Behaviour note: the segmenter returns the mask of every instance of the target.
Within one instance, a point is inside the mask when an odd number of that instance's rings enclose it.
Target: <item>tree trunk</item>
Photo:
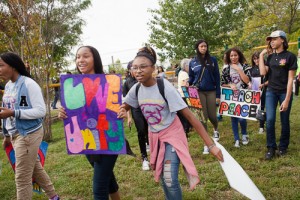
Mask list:
[[[44,95],[45,96],[46,108],[47,113],[44,120],[44,140],[46,141],[50,141],[52,140],[52,136],[51,125],[52,124],[51,119],[51,104],[50,100],[49,79],[49,74],[47,71],[46,79],[46,83]]]

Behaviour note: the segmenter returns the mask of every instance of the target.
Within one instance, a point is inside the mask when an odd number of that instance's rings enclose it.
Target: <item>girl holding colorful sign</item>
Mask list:
[[[250,71],[251,67],[250,66],[246,64],[246,60],[242,52],[237,48],[232,48],[228,50],[227,50],[226,54],[226,58],[225,58],[227,65],[223,68],[221,78],[221,86],[224,87],[228,87],[232,89],[233,90],[237,90],[241,88],[244,89],[248,88],[248,84],[251,79],[251,76]],[[234,146],[238,148],[240,143],[239,130],[238,124],[240,123],[242,134],[242,144],[247,145],[249,141],[249,137],[247,134],[247,123],[246,119],[234,117],[231,117],[231,123],[234,136],[235,143]]]
[[[171,200],[175,200],[182,199],[182,193],[178,177],[179,167],[180,161],[184,165],[185,171],[189,181],[190,189],[194,189],[199,180],[198,173],[189,153],[187,139],[181,123],[175,112],[180,112],[191,124],[202,138],[212,154],[219,160],[223,162],[223,157],[222,152],[218,149],[210,138],[203,126],[188,108],[178,92],[167,80],[163,79],[163,86],[164,94],[159,88],[156,78],[153,78],[152,74],[155,70],[156,54],[154,50],[150,47],[143,47],[138,52],[132,64],[132,69],[136,74],[136,78],[140,84],[138,89],[136,89],[138,84],[134,85],[125,97],[124,104],[120,107],[120,111],[118,117],[122,118],[126,117],[126,113],[131,107],[141,107],[143,114],[147,121],[149,126],[150,160],[151,168],[155,170],[154,175],[157,182],[161,179],[162,186],[164,190],[166,199]]]
[[[33,188],[32,183],[32,178],[43,189],[50,200],[60,200],[49,177],[38,158],[38,151],[43,138],[43,129],[42,122],[46,112],[46,108],[41,89],[37,83],[31,78],[29,73],[26,70],[25,65],[21,58],[16,54],[8,52],[0,55],[0,77],[6,81],[5,90],[2,101],[3,103],[1,108],[0,117],[3,121],[3,135],[4,133],[3,148],[8,147],[12,142],[15,154],[15,176],[17,195],[17,199],[32,199],[32,192]]]
[[[220,102],[220,75],[219,70],[218,63],[216,58],[211,56],[209,52],[209,48],[208,44],[205,40],[201,39],[195,44],[195,48],[197,53],[196,57],[192,59],[189,65],[189,84],[197,87],[199,92],[200,102],[201,102],[204,118],[203,125],[207,131],[207,119],[211,122],[214,128],[213,138],[218,141],[220,136],[218,130],[218,121],[216,111],[217,106]],[[208,147],[204,146],[203,154],[208,154]]]
[[[93,192],[95,200],[104,200],[109,199],[109,195],[114,200],[120,199],[118,189],[118,185],[115,177],[113,171],[118,155],[95,154],[91,155],[87,155],[87,158],[93,167],[94,168],[93,183]],[[82,46],[77,50],[75,62],[76,62],[77,69],[80,74],[104,74],[101,58],[98,51],[94,47],[88,46]],[[58,117],[61,119],[65,119],[68,117],[63,107],[60,107]]]
[[[279,102],[280,106],[279,108],[281,121],[281,135],[280,139],[278,155],[281,156],[286,155],[289,144],[290,134],[290,121],[289,119],[293,97],[292,94],[293,81],[297,67],[297,59],[295,55],[288,51],[287,52],[288,46],[287,38],[285,32],[278,30],[271,33],[271,35],[266,38],[274,53],[268,55],[266,63],[264,61],[264,56],[268,53],[268,49],[264,49],[260,54],[259,61],[259,66],[261,75],[266,75],[268,72],[268,88],[266,94],[266,114],[267,142],[267,146],[268,150],[265,156],[265,159],[270,160],[275,156],[275,152],[277,148],[275,133],[276,109]]]

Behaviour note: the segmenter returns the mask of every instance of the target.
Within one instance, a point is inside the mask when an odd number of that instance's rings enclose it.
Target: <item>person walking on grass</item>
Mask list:
[[[118,155],[96,154],[86,155],[87,158],[94,170],[93,177],[93,190],[94,200],[108,200],[110,195],[112,200],[119,200],[120,196],[118,191],[119,187],[117,182],[113,171]],[[94,47],[90,46],[81,46],[77,51],[75,60],[77,69],[80,74],[104,74],[103,67],[100,55],[98,51]],[[63,107],[60,107],[58,117],[61,119],[65,119],[68,117]]]
[[[189,65],[189,84],[197,87],[199,92],[200,102],[201,102],[204,118],[203,125],[207,131],[207,119],[211,122],[214,128],[213,135],[214,140],[218,141],[220,137],[218,130],[218,121],[216,111],[217,106],[220,102],[220,75],[219,70],[218,63],[216,58],[211,56],[209,52],[209,48],[208,44],[205,40],[201,39],[195,45],[195,49],[197,53],[196,57],[192,59]],[[207,146],[204,146],[203,154],[208,154],[209,152]]]
[[[136,108],[132,107],[130,111],[128,113],[128,126],[131,127],[132,119],[133,118],[138,134],[138,139],[142,160],[142,170],[146,171],[150,170],[148,158],[147,153],[147,144],[149,144],[148,137],[148,125],[143,115],[140,107]],[[123,96],[125,97],[129,91],[132,87],[134,85],[138,82],[135,77],[135,71],[131,70],[132,62],[133,61],[129,62],[127,68],[130,73],[125,82],[123,86]],[[132,113],[132,117],[131,119],[131,115]]]
[[[183,91],[182,90],[182,86],[186,86],[187,88],[189,85],[189,75],[188,75],[190,59],[186,58],[183,58],[181,62],[181,67],[178,66],[178,68],[182,68],[181,69],[178,74],[178,90],[180,94],[184,101],[186,101],[184,97]],[[177,113],[178,116],[182,124],[187,137],[191,127],[188,121],[179,113]]]
[[[178,179],[179,165],[180,161],[183,165],[190,185],[190,189],[194,189],[199,180],[198,173],[189,153],[187,140],[181,123],[175,112],[180,112],[193,126],[209,148],[210,151],[218,160],[223,161],[223,156],[221,150],[217,148],[202,125],[188,108],[178,92],[165,78],[159,79],[153,78],[152,74],[155,70],[156,54],[154,50],[150,47],[143,47],[138,52],[132,64],[132,69],[136,74],[135,78],[140,82],[132,87],[126,96],[118,114],[119,119],[127,116],[127,111],[132,107],[141,107],[142,112],[148,123],[149,127],[150,159],[151,166],[154,171],[154,176],[156,181],[161,180],[162,185],[165,195],[165,199],[170,200],[182,200],[182,190]],[[158,81],[162,81],[164,93],[159,89]],[[139,84],[138,92],[137,88]]]
[[[266,94],[266,107],[267,149],[268,149],[265,155],[265,160],[270,160],[275,157],[275,153],[278,147],[276,141],[275,132],[276,110],[279,102],[279,107],[281,123],[281,132],[278,155],[283,157],[287,152],[290,140],[290,120],[289,120],[293,97],[292,93],[293,81],[297,67],[297,57],[292,53],[288,51],[288,44],[287,40],[286,33],[280,30],[278,30],[271,33],[266,39],[273,51],[273,53],[267,56],[267,60],[265,64],[264,60],[264,56],[269,52],[265,49],[260,53],[259,62],[259,67],[261,75],[266,75],[268,72],[268,88]]]
[[[2,144],[4,148],[12,143],[15,153],[15,180],[18,200],[24,199],[28,200],[32,199],[32,178],[43,189],[50,200],[59,200],[59,197],[55,191],[54,187],[48,175],[42,166],[38,156],[39,147],[42,141],[44,135],[42,122],[46,112],[46,108],[41,89],[37,83],[33,80],[28,72],[22,59],[15,53],[8,52],[0,55],[0,77],[6,81],[8,81],[6,85],[2,100],[2,105],[0,114],[0,118],[3,119],[3,129],[4,139]]]
[[[51,104],[52,109],[57,109],[57,106],[56,105],[58,101],[60,96],[59,91],[60,93],[60,88],[58,87],[54,87],[54,99],[52,103]],[[59,83],[59,79],[57,76],[55,79],[54,77],[53,84],[55,84]]]
[[[227,68],[228,63],[226,63],[226,51],[223,55],[223,62],[222,71],[226,66]],[[219,109],[217,107],[217,118],[219,122],[223,120],[223,116],[219,113]],[[219,106],[221,105],[216,105]]]
[[[264,110],[265,106],[265,96],[268,82],[266,76],[262,76],[260,75],[259,64],[259,56],[260,52],[254,52],[252,55],[251,60],[252,66],[250,70],[251,76],[251,80],[252,78],[251,85],[249,82],[249,89],[256,90],[260,90],[262,91],[261,96],[261,105],[260,109],[263,110]],[[258,133],[261,134],[265,133],[264,132],[264,127],[265,121],[263,120],[259,120],[259,129]]]
[[[250,71],[251,67],[250,66],[246,64],[246,60],[243,54],[238,48],[235,47],[228,50],[227,49],[226,56],[226,61],[227,65],[223,68],[222,72],[221,81],[221,86],[224,87],[228,87],[232,89],[233,90],[243,89],[247,89],[248,85],[251,80],[251,76]],[[240,143],[239,130],[238,124],[240,123],[242,135],[242,144],[246,146],[249,142],[249,137],[247,133],[247,123],[246,119],[239,118],[235,117],[231,117],[231,123],[235,141],[234,146],[238,148],[240,147]]]

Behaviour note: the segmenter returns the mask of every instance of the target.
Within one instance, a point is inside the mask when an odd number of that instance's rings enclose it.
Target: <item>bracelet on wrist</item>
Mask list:
[[[208,147],[208,148],[209,153],[211,149],[217,145],[213,144]]]

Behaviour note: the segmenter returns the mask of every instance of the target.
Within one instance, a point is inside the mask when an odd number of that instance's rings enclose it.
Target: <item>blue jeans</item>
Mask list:
[[[231,117],[231,123],[234,136],[234,139],[235,141],[240,139],[239,136],[239,130],[238,123],[240,123],[242,135],[247,135],[247,123],[246,119],[234,117]]]
[[[165,149],[164,162],[163,167],[163,171],[161,175],[161,181],[164,191],[166,200],[182,200],[182,192],[180,184],[178,180],[179,167],[180,161],[178,156],[175,150],[170,144],[166,143]]]
[[[114,193],[118,191],[118,185],[115,178],[113,171],[114,166],[117,159],[118,155],[87,155],[87,157],[90,163],[94,168],[93,183],[93,188],[94,200],[109,200],[109,194]]]
[[[280,104],[279,107],[285,99],[286,95],[286,93],[279,93],[269,90],[267,90],[266,95],[266,117],[267,139],[267,147],[277,149],[275,131],[276,111],[278,103]],[[288,148],[290,136],[290,124],[289,119],[293,97],[291,95],[291,98],[289,102],[288,109],[284,112],[280,112],[281,126],[281,134],[279,148],[280,149],[286,150]]]

